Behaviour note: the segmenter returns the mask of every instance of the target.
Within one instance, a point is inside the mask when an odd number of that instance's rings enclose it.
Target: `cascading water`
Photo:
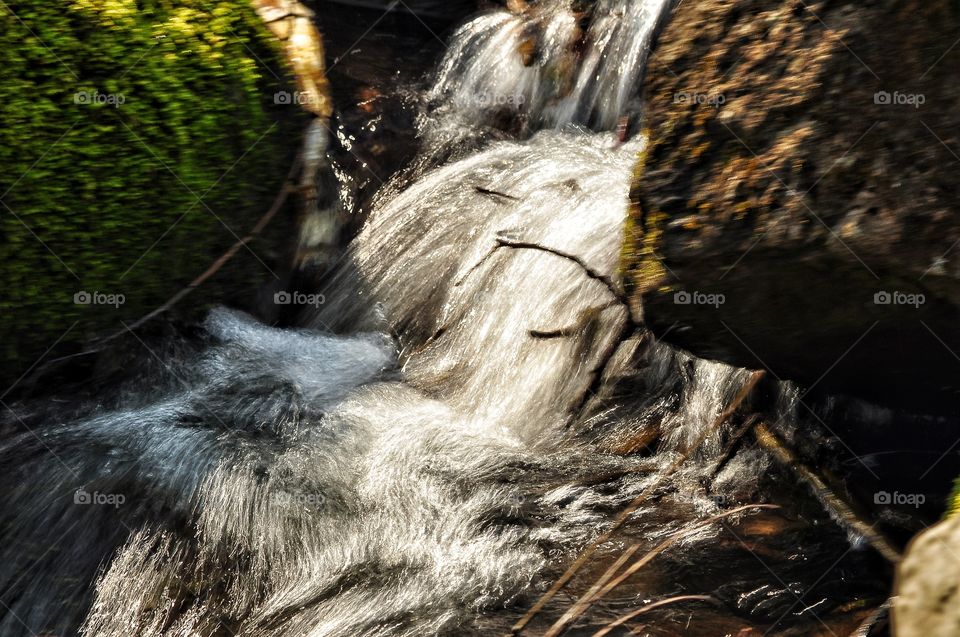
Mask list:
[[[592,272],[614,279],[631,168],[644,140],[568,128],[538,132],[524,141],[502,141],[382,191],[369,220],[322,290],[327,301],[297,329],[272,329],[239,312],[217,309],[206,319],[202,339],[150,344],[143,372],[91,406],[20,406],[17,417],[30,431],[7,437],[0,448],[5,467],[0,498],[7,513],[0,549],[3,635],[40,633],[104,635],[243,635],[247,636],[487,634],[510,625],[495,612],[546,586],[571,556],[612,523],[613,514],[651,484],[729,405],[750,374],[648,343],[623,365],[642,392],[594,398],[595,380],[629,318],[624,307]],[[578,20],[563,2],[545,2],[530,18],[495,12],[479,17],[460,30],[428,96],[444,104],[424,119],[425,154],[457,141],[456,121],[483,121],[478,95],[523,95],[523,111],[537,127],[579,123],[610,130],[629,106],[663,2],[600,1],[593,15],[583,53],[570,58]],[[654,544],[689,521],[717,511],[716,494],[751,501],[768,462],[758,451],[742,450],[714,476],[710,467],[723,451],[718,429],[658,503],[637,510],[633,538]],[[755,585],[757,574],[726,582],[731,607],[777,615],[795,603],[785,582]],[[663,433],[656,455],[624,455],[610,450],[653,425]],[[542,31],[536,63],[526,67],[517,57],[517,46],[532,23]],[[717,532],[706,527],[685,539],[683,555],[695,555]],[[779,385],[780,415],[792,422],[795,389]],[[569,87],[549,86],[556,69],[566,65]]]
[[[579,11],[570,1],[544,0],[519,15],[503,9],[480,15],[456,32],[440,66],[437,80],[426,96],[432,110],[422,125],[428,139],[459,137],[498,118],[524,122],[527,130],[578,124],[598,130],[614,130],[623,115],[640,110],[635,97],[656,29],[672,0],[599,0],[590,12]]]

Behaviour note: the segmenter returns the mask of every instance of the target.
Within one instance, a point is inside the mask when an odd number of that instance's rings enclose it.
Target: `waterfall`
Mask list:
[[[635,98],[656,29],[671,4],[670,0],[599,0],[589,11],[562,0],[544,0],[518,15],[503,8],[480,15],[456,31],[427,97],[432,110],[421,125],[428,136],[462,134],[498,117],[511,121],[524,121],[529,130],[578,124],[598,130],[614,130],[622,116],[640,110]]]
[[[0,590],[10,612],[0,615],[0,634],[52,633],[113,637],[177,635],[310,636],[490,634],[491,613],[529,600],[669,464],[728,406],[748,374],[652,343],[626,365],[639,392],[596,399],[585,409],[604,357],[627,320],[625,309],[593,273],[614,280],[631,171],[644,139],[621,140],[611,131],[631,105],[664,1],[600,0],[586,23],[561,1],[545,1],[521,17],[502,10],[481,15],[457,31],[427,96],[432,108],[422,119],[425,153],[461,138],[457,126],[476,127],[493,117],[487,96],[514,96],[511,108],[530,123],[521,139],[486,142],[477,151],[384,187],[367,222],[321,291],[325,301],[295,329],[276,329],[234,310],[211,312],[198,337],[146,344],[140,372],[90,403],[18,406],[16,418],[30,430],[3,438],[0,501],[7,515],[0,544]],[[658,542],[692,518],[718,510],[700,482],[710,476],[706,462],[679,476],[676,491],[635,514],[646,541]],[[768,461],[750,450],[729,461],[714,481],[714,491],[752,497]],[[609,450],[651,426],[664,433],[655,453],[626,455]],[[715,533],[706,528],[684,540],[691,554]],[[794,388],[781,385],[784,420],[792,418]],[[721,454],[720,430],[700,452],[708,460]],[[532,60],[522,60],[524,39],[534,33]],[[784,594],[785,587],[764,593],[767,606]]]

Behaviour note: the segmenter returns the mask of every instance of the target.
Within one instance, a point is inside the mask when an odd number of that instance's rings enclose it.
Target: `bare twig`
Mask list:
[[[592,378],[590,384],[573,410],[574,422],[582,418],[589,403],[591,397],[599,395],[606,377],[606,372],[621,344],[627,340],[635,331],[637,327],[629,318],[629,308],[627,308],[627,315],[615,337],[609,340],[609,344],[601,356],[598,364],[591,370]]]
[[[596,280],[603,284],[614,298],[621,304],[625,306],[630,316],[630,305],[628,297],[612,279],[606,275],[595,270],[580,257],[571,253],[530,241],[515,240],[498,234],[495,240],[495,245],[475,264],[462,276],[455,282],[455,286],[459,286],[477,269],[482,265],[500,248],[519,249],[530,249],[545,252],[570,261],[579,266],[589,278]],[[637,324],[631,315],[630,322]]]
[[[737,428],[727,441],[718,458],[714,461],[713,465],[707,473],[705,478],[709,482],[718,473],[729,460],[741,439],[760,421],[760,414],[753,414],[745,420],[741,426]]]
[[[519,201],[521,198],[498,191],[479,186],[475,186],[475,191],[480,194],[482,194],[496,198],[501,198],[510,200],[515,201]]]
[[[560,328],[552,330],[529,330],[529,334],[532,338],[539,339],[549,339],[570,337],[575,335],[586,327],[590,322],[594,320],[605,310],[620,305],[616,300],[605,304],[588,308],[580,312],[577,319],[573,324]]]
[[[596,280],[603,284],[614,297],[625,306],[629,307],[629,301],[625,293],[607,276],[595,270],[581,258],[576,255],[558,249],[532,242],[515,240],[499,235],[496,240],[499,247],[504,247],[514,249],[531,249],[545,252],[573,262],[580,267],[589,278]]]

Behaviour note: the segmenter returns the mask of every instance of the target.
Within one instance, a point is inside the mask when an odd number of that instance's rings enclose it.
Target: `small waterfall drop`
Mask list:
[[[597,130],[615,130],[622,115],[640,110],[635,97],[656,30],[672,0],[600,0],[590,7],[562,0],[543,0],[517,15],[503,8],[480,15],[457,31],[441,64],[436,81],[426,96],[433,112],[421,124],[429,137],[456,134],[455,128],[469,130],[497,118],[523,121],[527,130],[578,124]]]

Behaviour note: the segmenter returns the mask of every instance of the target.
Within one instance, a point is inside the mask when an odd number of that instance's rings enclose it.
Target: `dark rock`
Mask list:
[[[655,334],[696,354],[752,368],[762,367],[821,391],[848,393],[884,403],[931,411],[956,411],[960,389],[960,232],[957,172],[960,167],[960,89],[955,80],[960,64],[960,4],[947,1],[896,1],[705,0],[680,4],[651,56],[644,86],[650,141],[635,173],[624,257],[627,286]]]

